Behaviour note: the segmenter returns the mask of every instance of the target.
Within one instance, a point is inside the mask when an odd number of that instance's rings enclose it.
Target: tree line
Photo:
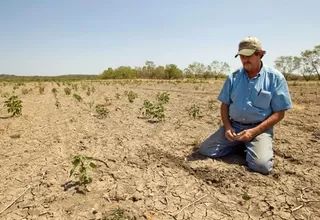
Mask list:
[[[188,67],[182,70],[176,64],[170,64],[163,66],[162,65],[156,66],[153,61],[146,61],[144,66],[140,67],[120,66],[117,69],[109,68],[103,71],[99,76],[100,79],[137,79],[135,78],[144,79],[171,79],[194,78],[200,78],[204,79],[215,78],[213,79],[224,78],[231,70],[229,63],[218,61],[213,61],[208,65],[198,62],[194,62],[188,65]],[[301,52],[301,56],[279,56],[274,62],[274,67],[278,69],[283,74],[287,80],[297,80],[304,79],[308,81],[311,80],[320,80],[320,45],[316,45],[312,50],[306,50]]]
[[[199,62],[194,62],[182,71],[176,64],[170,64],[163,66],[162,65],[156,66],[153,61],[146,61],[144,67],[138,67],[132,68],[129,66],[121,66],[115,69],[109,68],[101,73],[100,78],[103,79],[131,79],[135,78],[150,79],[171,79],[194,78],[205,78],[203,79],[212,78],[224,77],[230,70],[230,66],[226,62],[214,61],[209,65],[204,64]]]
[[[316,45],[313,49],[309,50],[305,50],[301,52],[300,56],[281,56],[276,59],[274,63],[275,63],[275,67],[284,75],[287,80],[294,79],[298,76],[302,76],[306,81],[312,80],[316,80],[314,79],[320,80],[320,45]]]

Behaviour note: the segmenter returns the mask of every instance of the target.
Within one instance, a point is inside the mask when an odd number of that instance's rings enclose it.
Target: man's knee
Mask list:
[[[219,150],[219,146],[215,146],[215,144],[211,145],[205,141],[204,142],[200,144],[199,153],[202,155],[210,157],[215,157],[217,154]]]
[[[247,161],[248,163],[248,167],[252,170],[259,173],[264,174],[266,175],[270,173],[273,168],[273,158],[261,159],[255,158],[251,158]]]

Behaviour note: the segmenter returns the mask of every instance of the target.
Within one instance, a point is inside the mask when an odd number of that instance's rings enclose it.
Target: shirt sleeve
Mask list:
[[[227,104],[231,104],[231,100],[230,96],[231,92],[231,79],[232,78],[228,77],[225,82],[222,88],[218,97],[218,100],[222,102],[223,103]]]
[[[271,106],[274,112],[280,111],[283,110],[287,110],[292,108],[292,104],[291,97],[289,91],[288,85],[284,77],[279,79],[274,91],[271,103]]]

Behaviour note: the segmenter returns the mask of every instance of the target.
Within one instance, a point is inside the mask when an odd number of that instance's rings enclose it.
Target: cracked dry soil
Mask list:
[[[224,81],[218,80],[199,83],[190,83],[151,81],[125,81],[75,82],[79,85],[78,91],[71,91],[82,96],[83,101],[79,102],[70,95],[66,95],[63,89],[67,86],[49,82],[45,84],[45,92],[40,96],[37,83],[27,83],[14,91],[23,101],[22,117],[6,118],[8,114],[4,108],[0,109],[1,117],[0,122],[0,213],[0,219],[146,219],[150,220],[167,219],[313,219],[320,219],[320,104],[319,83],[313,82],[289,82],[294,108],[287,113],[285,119],[275,127],[274,149],[275,153],[275,167],[271,174],[266,176],[251,172],[247,168],[243,154],[240,153],[216,160],[202,157],[197,154],[197,149],[200,142],[220,126],[219,103],[216,99]],[[63,185],[71,181],[69,175],[72,157],[77,154],[92,156],[104,161],[107,165],[97,162],[98,167],[92,171],[93,182],[88,185],[89,192],[82,194],[76,192],[75,187],[64,188]],[[151,123],[139,116],[145,98],[154,102],[157,92],[169,92],[170,101],[165,105],[165,122]],[[101,119],[94,116],[94,108],[95,104],[103,104],[109,109],[109,118]],[[202,117],[194,119],[190,117],[187,110],[193,104],[199,104]],[[139,96],[130,104],[124,91],[135,91]],[[52,88],[57,88],[60,106],[56,107]],[[13,83],[1,87],[2,93],[7,92],[12,93]],[[88,97],[84,89],[85,85],[96,88]],[[21,88],[33,89],[27,94],[22,94]],[[214,100],[211,104],[209,109],[209,100]],[[1,104],[6,99],[1,97]],[[109,99],[106,104],[105,96]]]

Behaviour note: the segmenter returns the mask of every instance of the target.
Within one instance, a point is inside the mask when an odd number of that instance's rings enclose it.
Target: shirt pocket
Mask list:
[[[253,99],[253,105],[258,108],[263,109],[268,109],[270,107],[271,97],[271,92],[263,90],[262,90],[258,92],[257,92]]]

